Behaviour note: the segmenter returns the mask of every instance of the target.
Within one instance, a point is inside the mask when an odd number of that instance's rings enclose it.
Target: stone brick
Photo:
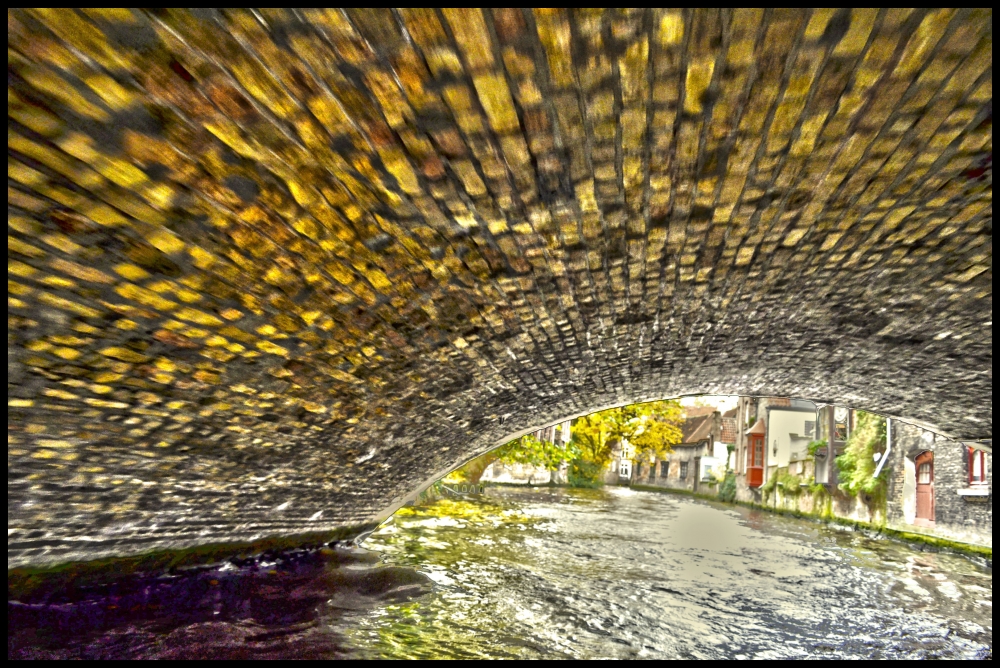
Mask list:
[[[957,439],[991,439],[992,301],[991,13],[986,10],[609,10],[137,10],[106,12],[13,9],[8,16],[8,471],[9,567],[369,525],[437,474],[519,433],[610,405],[691,393],[794,395],[920,420]]]
[[[893,449],[889,456],[890,477],[887,498],[887,519],[890,526],[904,530],[931,534],[969,543],[992,546],[992,457],[988,456],[986,485],[987,496],[962,496],[959,491],[969,488],[969,459],[966,445],[937,435],[914,425],[896,420],[892,423]],[[907,473],[905,461],[909,460],[910,476],[914,476],[913,461],[921,452],[934,452],[933,467],[934,491],[934,524],[931,528],[914,526],[915,498],[906,498],[904,489]]]

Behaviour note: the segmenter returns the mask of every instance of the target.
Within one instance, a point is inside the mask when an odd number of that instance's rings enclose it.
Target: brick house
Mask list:
[[[887,424],[887,448],[880,468],[889,470],[885,523],[891,528],[992,547],[992,482],[991,455],[966,444],[941,437],[933,432],[897,419],[888,419]],[[880,514],[858,499],[839,490],[839,472],[834,460],[842,453],[856,425],[856,411],[843,406],[817,405],[810,411],[805,403],[783,398],[740,397],[736,411],[738,429],[734,468],[737,475],[737,500],[762,503],[760,488],[780,469],[787,467],[789,472],[826,485],[832,496],[830,509],[836,516],[869,522],[882,522]],[[807,494],[791,497],[777,492],[769,504],[816,513],[815,500]],[[812,456],[802,451],[811,439],[823,440],[828,443]]]
[[[674,447],[666,459],[645,463],[636,463],[632,479],[633,483],[656,485],[698,492],[702,484],[714,480],[709,473],[717,465],[724,465],[727,453],[725,445],[721,440],[723,428],[723,419],[720,412],[711,407],[693,407],[687,409],[687,416],[682,426],[682,442]]]
[[[966,444],[947,439],[916,426],[897,420],[890,420],[887,429],[891,446],[886,454],[886,466],[890,468],[889,486],[887,496],[887,524],[893,528],[928,534],[953,540],[992,547],[992,480],[991,455]]]

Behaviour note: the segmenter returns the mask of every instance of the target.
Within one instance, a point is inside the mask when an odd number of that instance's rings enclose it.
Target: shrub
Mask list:
[[[828,497],[829,493],[825,485],[821,483],[816,483],[814,478],[809,485],[808,489],[811,495],[818,497]]]
[[[780,484],[783,494],[787,497],[795,497],[800,495],[803,491],[801,485],[805,480],[802,476],[789,474],[787,467],[778,468],[775,474],[770,476],[766,482],[760,488],[763,494],[764,501],[767,502]]]
[[[839,488],[848,494],[857,496],[867,504],[872,511],[881,510],[884,514],[888,477],[888,469],[884,469],[877,478],[873,475],[877,465],[873,456],[875,452],[884,450],[886,438],[886,422],[884,417],[863,411],[857,411],[857,426],[849,437],[843,454],[836,458],[839,474]]]
[[[731,503],[735,501],[736,495],[736,477],[734,472],[730,471],[726,475],[719,488],[718,499],[724,502]]]
[[[760,487],[764,502],[766,503],[774,492],[776,487],[778,476],[774,475],[769,477],[767,481]]]
[[[819,440],[815,440],[809,443],[807,447],[809,456],[815,458],[819,450],[827,448],[827,439],[821,439]]]
[[[602,485],[601,475],[603,467],[598,464],[578,458],[571,461],[567,475],[569,484],[574,487],[581,487],[596,488]]]
[[[805,481],[802,476],[789,474],[786,469],[777,476],[777,482],[781,485],[783,493],[787,496],[798,496],[802,491],[801,484]]]

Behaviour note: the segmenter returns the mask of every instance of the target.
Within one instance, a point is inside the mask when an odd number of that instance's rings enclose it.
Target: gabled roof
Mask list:
[[[758,418],[754,425],[748,429],[745,433],[749,435],[750,434],[758,434],[762,435],[766,433],[766,427],[763,418]]]
[[[694,444],[707,439],[711,438],[712,422],[712,413],[708,413],[710,414],[693,417],[688,417],[684,422],[682,426],[682,444]]]
[[[690,406],[684,408],[686,418],[692,418],[710,415],[718,409],[710,406]]]
[[[731,416],[723,415],[722,420],[722,430],[721,428],[720,442],[728,444],[735,444],[737,435],[737,422],[735,416]]]
[[[737,408],[735,407],[723,413],[722,416],[724,418],[735,418],[737,414]]]

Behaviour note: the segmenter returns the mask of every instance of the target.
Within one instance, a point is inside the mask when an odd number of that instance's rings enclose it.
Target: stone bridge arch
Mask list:
[[[992,438],[992,40],[990,10],[279,10],[11,10],[8,15],[8,567],[275,537],[317,536],[367,524],[429,476],[524,428],[612,404],[693,393],[796,395],[923,421],[958,439]]]

